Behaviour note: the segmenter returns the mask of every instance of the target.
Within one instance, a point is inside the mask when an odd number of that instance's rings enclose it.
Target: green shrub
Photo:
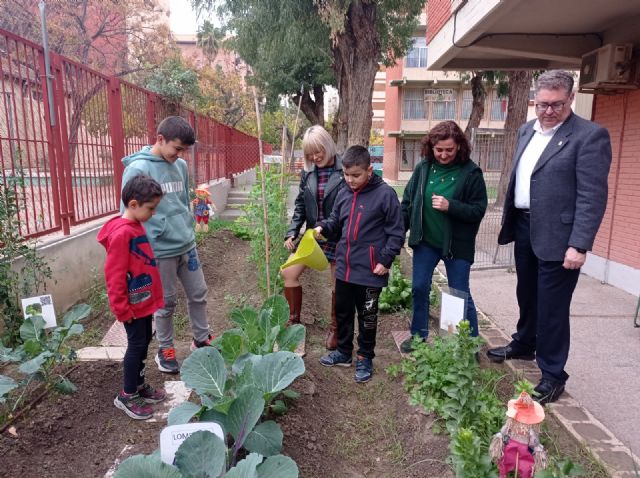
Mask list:
[[[47,262],[37,251],[34,243],[23,240],[20,229],[18,195],[24,191],[24,184],[20,171],[16,171],[15,175],[6,179],[0,169],[0,181],[3,185],[0,189],[0,314],[4,323],[4,334],[0,342],[6,346],[14,346],[20,342],[19,329],[23,321],[23,315],[21,307],[21,298],[36,295],[44,285],[44,280],[52,278],[52,272]],[[13,270],[12,265],[18,258],[22,261],[20,272]]]
[[[244,232],[250,236],[251,260],[256,264],[259,284],[265,295],[275,294],[282,290],[283,281],[279,273],[279,268],[286,260],[289,254],[283,245],[285,235],[288,227],[286,203],[288,188],[280,189],[280,175],[277,171],[267,170],[265,174],[265,195],[267,204],[268,226],[267,232],[269,239],[269,266],[267,270],[265,255],[265,232],[263,222],[263,211],[261,191],[261,172],[257,170],[257,181],[250,192],[249,201],[243,208],[246,213],[244,220],[240,222],[241,227],[245,227]],[[267,290],[267,275],[271,285],[271,290]]]
[[[405,309],[411,309],[412,305],[412,284],[410,280],[403,278],[397,258],[392,265],[390,272],[388,285],[382,289],[379,299],[379,309],[381,313],[390,313]]]

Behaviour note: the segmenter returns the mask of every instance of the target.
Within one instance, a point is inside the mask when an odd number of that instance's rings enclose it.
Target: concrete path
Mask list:
[[[634,328],[633,317],[639,298],[582,274],[572,301],[571,318],[571,349],[566,371],[571,375],[566,388],[569,396],[552,405],[554,411],[559,417],[577,437],[588,444],[596,454],[613,469],[619,471],[613,476],[634,476],[629,451],[640,456],[640,414],[638,403],[640,395],[640,328]],[[518,310],[515,293],[516,274],[505,270],[472,271],[471,290],[476,306],[495,325],[482,333],[494,346],[505,343],[514,331],[517,320]],[[527,375],[534,379],[539,378],[539,371],[535,370]],[[525,361],[513,364],[527,369]]]

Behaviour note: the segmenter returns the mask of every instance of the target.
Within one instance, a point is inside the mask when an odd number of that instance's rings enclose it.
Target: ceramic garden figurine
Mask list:
[[[196,197],[192,202],[194,215],[196,221],[195,232],[204,232],[208,231],[208,223],[211,209],[218,210],[210,198],[210,193],[207,187],[203,186],[196,189],[195,191]]]
[[[501,478],[506,478],[508,473],[515,471],[515,477],[526,478],[532,478],[537,470],[547,468],[547,458],[546,453],[538,438],[539,426],[544,419],[544,409],[539,403],[534,401],[527,392],[522,392],[518,399],[508,401],[507,420],[500,432],[496,433],[491,442],[489,452],[493,461],[497,464]]]

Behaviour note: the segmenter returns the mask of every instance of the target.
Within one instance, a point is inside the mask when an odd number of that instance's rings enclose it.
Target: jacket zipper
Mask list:
[[[427,173],[425,174],[421,174],[420,194],[422,195],[422,198],[420,210],[420,221],[422,221],[423,216],[423,212],[425,197],[425,187],[426,175],[427,177],[429,171],[429,167],[428,163],[426,164],[427,168]],[[419,239],[419,243],[423,239],[424,235],[424,231],[422,227],[420,229],[421,231],[421,235]]]
[[[373,273],[375,270],[375,250],[373,245],[371,245],[370,248],[370,259],[371,269]]]
[[[449,235],[448,248],[446,257],[452,258],[452,229],[451,219],[447,216],[447,224]],[[470,179],[471,173],[466,173],[464,184],[456,188],[453,193],[452,198],[458,190],[458,188],[461,188],[459,197],[462,198],[463,192],[465,188],[466,184]]]
[[[355,191],[353,196],[350,214],[349,219],[347,234],[347,242],[346,261],[347,271],[346,269],[345,281],[348,282],[350,273],[350,264],[349,259],[351,242],[350,239],[350,234],[354,211],[358,193],[359,192]]]
[[[354,232],[354,238],[353,236],[354,241],[357,240],[357,237],[360,219],[361,219],[361,212],[358,212],[357,219],[356,217],[356,222]]]

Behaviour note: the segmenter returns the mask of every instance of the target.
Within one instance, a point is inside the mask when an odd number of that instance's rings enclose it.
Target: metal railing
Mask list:
[[[476,248],[473,269],[486,269],[510,267],[514,267],[513,244],[502,246],[498,245],[497,240],[501,225],[503,204],[497,204],[498,188],[502,166],[505,160],[504,146],[506,135],[511,134],[516,134],[516,131],[476,129],[471,134],[472,158],[482,169],[487,188],[488,200],[488,207],[476,238]]]
[[[60,230],[68,235],[72,226],[114,213],[119,209],[120,188],[123,169],[121,158],[155,142],[156,125],[167,115],[179,115],[185,117],[195,129],[198,142],[184,157],[188,162],[192,179],[195,183],[204,183],[215,179],[226,178],[255,166],[259,161],[259,151],[257,139],[132,84],[113,76],[108,76],[62,56],[50,52],[54,111],[49,111],[49,99],[46,84],[44,51],[40,45],[0,29],[0,186],[15,189],[18,200],[21,235],[26,238],[35,237]],[[269,154],[273,148],[264,143],[264,153]]]

